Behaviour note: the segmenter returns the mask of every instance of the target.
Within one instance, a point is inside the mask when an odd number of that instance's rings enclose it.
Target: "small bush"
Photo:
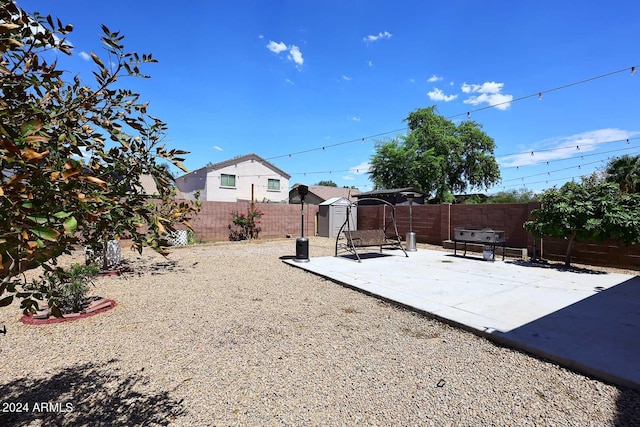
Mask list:
[[[260,219],[264,213],[254,208],[248,208],[246,214],[237,212],[238,211],[231,212],[232,218],[232,222],[235,226],[229,225],[229,240],[234,241],[253,239],[257,239],[261,230],[260,223],[261,223]]]
[[[81,312],[85,307],[87,295],[93,282],[92,278],[101,271],[95,264],[88,265],[74,264],[67,270],[60,268],[46,270],[44,275],[33,281],[25,286],[25,291],[31,292],[35,299],[41,299],[45,295],[51,296],[47,303],[52,309],[52,313],[59,317],[62,313]],[[26,306],[22,308],[29,309]]]

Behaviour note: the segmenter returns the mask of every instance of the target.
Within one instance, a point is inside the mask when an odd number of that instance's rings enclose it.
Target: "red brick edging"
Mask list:
[[[58,318],[51,316],[46,319],[34,319],[32,314],[24,315],[19,319],[23,324],[36,325],[58,323],[89,317],[106,311],[116,306],[116,302],[112,300],[103,299],[100,304],[102,307],[89,312],[81,313],[75,313],[65,314],[63,318]]]

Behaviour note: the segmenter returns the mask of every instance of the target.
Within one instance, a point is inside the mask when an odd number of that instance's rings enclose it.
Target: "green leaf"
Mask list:
[[[59,219],[67,218],[73,214],[72,212],[65,212],[62,211],[55,213],[54,216]]]
[[[25,136],[30,135],[38,131],[42,128],[42,122],[38,119],[34,119],[22,124],[21,129],[22,136]]]
[[[37,224],[43,224],[47,223],[49,219],[48,215],[44,214],[37,214],[33,215],[28,215],[26,218],[36,223]]]
[[[2,299],[0,299],[0,307],[2,307],[10,305],[12,302],[14,297],[13,294]]]
[[[60,235],[57,231],[47,227],[35,227],[30,230],[33,234],[42,239],[55,242]]]
[[[78,224],[78,223],[75,217],[71,216],[63,223],[63,226],[66,234],[72,234],[76,231]]]

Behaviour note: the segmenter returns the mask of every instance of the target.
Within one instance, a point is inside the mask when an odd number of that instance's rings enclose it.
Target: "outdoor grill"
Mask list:
[[[471,243],[485,243],[489,244],[498,243],[503,243],[505,240],[505,231],[498,231],[491,229],[454,228],[455,240],[464,241]]]
[[[486,228],[479,229],[473,228],[454,228],[454,255],[457,254],[457,242],[461,242],[464,243],[464,254],[466,257],[467,243],[485,244],[485,246],[483,254],[484,258],[494,260],[495,258],[495,249],[497,245],[503,245],[503,259],[504,261],[505,245],[505,232]],[[492,258],[488,258],[489,255]]]

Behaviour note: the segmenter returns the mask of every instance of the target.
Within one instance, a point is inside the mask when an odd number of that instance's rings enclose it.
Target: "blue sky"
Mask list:
[[[467,120],[467,112],[495,140],[503,181],[487,192],[525,188],[538,191],[604,167],[609,156],[640,153],[640,74],[631,75],[631,66],[639,66],[640,5],[633,1],[494,1],[490,2],[454,1],[200,1],[177,3],[114,0],[96,5],[77,0],[40,1],[19,0],[25,10],[54,15],[75,28],[69,37],[75,54],[60,63],[90,84],[93,66],[88,53],[104,54],[99,40],[102,24],[125,35],[125,48],[153,55],[159,62],[142,69],[153,78],[126,80],[123,85],[141,93],[141,98],[150,101],[149,113],[168,123],[167,146],[189,150],[185,165],[191,170],[247,153],[255,153],[292,175],[291,183],[313,184],[323,179],[367,191],[373,189],[365,171],[376,141],[404,134],[404,118],[415,109],[436,105],[439,113],[456,121]],[[623,72],[553,91],[548,91],[619,70]]]

